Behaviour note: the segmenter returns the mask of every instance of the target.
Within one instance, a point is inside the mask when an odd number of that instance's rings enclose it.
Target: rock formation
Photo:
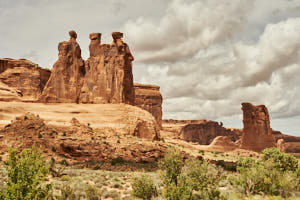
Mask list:
[[[0,81],[0,101],[10,102],[13,101],[21,101],[22,93],[19,91],[15,90],[12,88],[11,88],[5,84]]]
[[[82,89],[79,98],[79,102],[84,103],[126,103],[134,105],[134,90],[133,86],[132,63],[134,59],[127,44],[122,41],[123,33],[117,32],[112,32],[113,42],[111,45],[107,44],[101,44],[101,33],[91,33],[90,36],[91,42],[89,47],[90,51],[90,58],[86,62],[86,73]]]
[[[291,153],[295,153],[300,154],[300,137],[292,136],[284,134],[283,134],[279,131],[275,131],[273,130],[272,132],[274,136],[276,141],[277,141],[277,148],[281,149],[282,152]]]
[[[202,123],[190,124],[186,125],[181,129],[179,138],[188,142],[194,142],[198,143],[202,145],[209,145],[213,140],[215,138],[218,136],[227,136],[233,141],[234,141],[238,140],[241,134],[240,132],[234,129],[228,129],[224,128],[222,123],[218,124],[220,123],[213,121],[208,121],[204,120],[200,122]]]
[[[93,103],[97,104],[106,103],[125,103],[134,105],[134,94],[132,68],[132,62],[134,59],[127,44],[122,41],[123,33],[117,32],[112,32],[113,42],[111,45],[107,44],[101,44],[101,33],[91,33],[90,36],[91,42],[89,47],[90,53],[90,57],[85,64],[81,57],[81,50],[79,45],[76,41],[77,35],[75,31],[69,31],[70,39],[68,42],[62,42],[58,44],[59,56],[58,61],[54,64],[50,78],[40,98],[40,102],[71,103]]]
[[[159,90],[160,86],[151,85],[147,85],[135,83],[134,85],[135,99],[135,105],[151,113],[155,118],[160,128],[162,127],[162,100],[163,102],[162,96]]]
[[[44,89],[40,98],[40,102],[53,103],[72,103],[80,101],[78,98],[81,90],[84,74],[84,62],[81,56],[81,50],[79,45],[76,41],[77,35],[75,31],[69,31],[70,39],[68,42],[64,41],[59,43],[58,48],[59,53],[58,58],[53,67],[50,78],[47,83]]]
[[[0,59],[0,73],[1,73],[7,69],[8,67],[8,60],[6,59]]]
[[[205,150],[210,151],[216,151],[221,152],[232,151],[238,148],[238,146],[232,141],[230,137],[226,136],[217,136],[211,143],[211,144],[206,147]]]
[[[24,59],[14,60],[16,59],[11,59],[5,58],[7,59],[0,59],[0,81],[8,86],[13,89],[20,92],[23,100],[36,100],[42,92],[44,87],[50,76],[50,70],[41,68],[36,64],[28,60]]]
[[[163,157],[163,156],[166,151],[166,146],[147,140],[140,140],[135,137],[131,137],[127,135],[116,134],[118,130],[110,129],[94,129],[85,123],[82,123],[73,117],[69,126],[59,126],[50,124],[48,120],[45,120],[37,115],[30,113],[25,113],[27,114],[20,115],[7,124],[3,129],[0,129],[0,148],[1,152],[8,151],[9,148],[14,147],[20,149],[31,147],[34,144],[42,149],[44,156],[50,158],[54,158],[57,160],[67,159],[69,163],[81,161],[84,163],[89,160],[94,161],[109,161],[115,158],[122,158],[125,160],[135,162],[154,162]],[[136,109],[147,114],[154,121],[155,121],[151,115],[144,110],[128,105],[122,105],[122,107],[127,107],[134,110]],[[39,106],[50,107],[50,110],[56,107],[54,106],[35,103]],[[97,107],[97,105],[87,105],[93,107]],[[112,105],[113,107],[119,105]]]
[[[261,152],[263,149],[273,147],[275,146],[275,139],[272,133],[272,130],[270,126],[270,121],[268,112],[267,107],[263,105],[255,106],[250,103],[242,103],[243,117],[243,123],[244,125],[242,138],[241,145],[242,148],[247,149],[254,151]]]
[[[82,124],[89,125],[91,128],[100,130],[100,132],[112,132],[117,135],[126,137],[135,136],[151,140],[160,140],[160,131],[155,119],[150,113],[138,107],[125,104],[52,104],[34,103],[12,102],[9,103],[0,101],[0,128],[6,126],[11,120],[28,112],[38,115],[43,118],[46,123],[66,127],[77,125],[74,122],[74,117]]]

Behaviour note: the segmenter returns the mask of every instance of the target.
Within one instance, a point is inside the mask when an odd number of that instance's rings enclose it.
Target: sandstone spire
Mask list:
[[[259,152],[266,148],[273,147],[275,146],[275,139],[273,135],[272,134],[272,130],[270,127],[270,121],[268,112],[267,107],[263,105],[255,106],[250,103],[242,103],[243,117],[243,122],[244,126],[243,131],[241,147],[247,149]]]
[[[134,93],[132,69],[133,56],[130,52],[128,45],[122,41],[123,33],[117,32],[112,33],[113,40],[112,44],[101,44],[101,33],[91,33],[90,36],[91,41],[89,46],[90,52],[90,58],[86,62],[86,73],[82,90],[79,99],[80,102],[85,103],[123,103],[134,104]]]
[[[68,42],[64,41],[59,43],[58,48],[59,53],[58,55],[58,59],[53,66],[52,72],[50,77],[40,97],[40,101],[44,102],[67,103],[71,103],[78,102],[78,98],[81,90],[84,73],[84,62],[81,56],[81,50],[79,45],[76,41],[77,35],[73,30],[69,32],[70,38]]]

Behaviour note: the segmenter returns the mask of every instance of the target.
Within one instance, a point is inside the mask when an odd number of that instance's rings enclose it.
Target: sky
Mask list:
[[[135,58],[133,65],[134,82],[159,85],[163,98],[163,119],[206,119],[218,121],[222,121],[225,127],[243,128],[241,102],[250,102],[255,105],[262,104],[266,105],[269,111],[272,128],[288,134],[300,136],[300,6],[300,0],[139,0],[6,0],[0,0],[0,57],[19,58],[29,59],[43,67],[51,69],[57,58],[58,51],[57,46],[59,42],[69,39],[68,31],[74,29],[78,35],[77,40],[81,47],[83,59],[88,59],[89,32],[102,32],[102,43],[111,43],[111,32],[120,31],[124,33],[124,40],[129,46]]]

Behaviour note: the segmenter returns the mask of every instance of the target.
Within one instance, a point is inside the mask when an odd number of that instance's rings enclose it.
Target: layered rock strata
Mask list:
[[[232,140],[230,141],[235,141],[239,139],[242,133],[239,131],[235,129],[228,129],[224,127],[222,123],[219,123],[214,121],[210,121],[202,120],[204,121],[200,121],[200,123],[190,124],[185,125],[181,130],[179,134],[180,139],[184,140],[188,142],[193,142],[198,143],[202,145],[209,145],[213,140],[215,138],[218,136],[227,136]]]
[[[115,158],[122,158],[125,160],[135,162],[154,162],[163,157],[167,146],[160,143],[155,143],[149,140],[141,140],[137,138],[126,135],[120,135],[118,131],[113,129],[93,128],[86,124],[74,118],[72,118],[69,126],[58,126],[54,124],[50,124],[48,120],[41,118],[37,115],[30,113],[25,113],[27,114],[20,115],[11,121],[2,129],[0,129],[0,148],[2,152],[8,151],[8,149],[12,147],[20,149],[31,147],[33,145],[39,146],[46,158],[54,158],[58,161],[63,159],[68,161],[71,164],[82,160],[84,164],[88,161],[109,161]],[[134,110],[136,109],[147,114],[154,121],[153,117],[150,114],[143,110],[129,105],[117,105],[115,104],[111,106],[127,107]],[[38,106],[50,107],[50,110],[55,109],[55,106],[51,105],[38,104]],[[87,105],[92,107],[96,107],[99,105]],[[73,108],[76,108],[76,104]],[[108,104],[102,106],[107,106]],[[6,158],[2,155],[4,159]]]
[[[20,92],[23,100],[36,100],[42,92],[50,76],[50,70],[41,68],[36,64],[28,60],[24,59],[20,59],[18,60],[5,58],[7,59],[0,59],[0,81],[8,86],[13,89]]]
[[[160,128],[162,128],[162,103],[163,99],[161,94],[159,90],[160,88],[159,86],[151,85],[147,85],[135,83],[134,85],[135,97],[135,105],[149,112],[153,115],[157,122]]]
[[[242,138],[241,143],[241,148],[242,148],[254,151],[261,152],[263,149],[273,147],[275,146],[275,138],[272,133],[272,130],[270,126],[270,122],[269,115],[267,108],[263,105],[255,106],[250,103],[242,103],[243,117],[243,123],[244,125]]]
[[[127,44],[122,41],[123,33],[117,32],[112,32],[113,42],[111,45],[107,44],[101,44],[101,33],[94,33],[90,34],[91,43],[89,47],[90,51],[90,58],[86,62],[86,73],[82,89],[79,98],[79,102],[84,103],[125,103],[134,105],[134,90],[133,86],[132,63],[134,59]]]
[[[11,88],[5,84],[0,81],[0,101],[10,102],[13,101],[21,101],[21,99],[22,95],[20,91],[15,90],[12,88]]]
[[[35,103],[13,102],[8,103],[4,102],[0,102],[0,129],[10,123],[15,118],[29,112],[42,117],[47,124],[55,125],[61,127],[70,127],[76,125],[76,120],[72,119],[75,117],[82,124],[88,125],[91,129],[99,129],[101,133],[112,132],[113,135],[124,136],[138,136],[136,137],[152,140],[160,140],[160,131],[155,119],[150,113],[140,108],[126,104],[76,104],[72,103],[64,104],[51,104]]]

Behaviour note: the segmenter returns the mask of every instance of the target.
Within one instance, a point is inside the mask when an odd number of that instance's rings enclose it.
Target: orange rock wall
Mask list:
[[[24,59],[11,59],[5,58],[7,59],[0,59],[0,81],[8,86],[13,89],[19,91],[22,96],[23,100],[36,100],[41,93],[44,87],[50,76],[51,72],[50,70],[41,68],[36,64],[28,60]]]
[[[243,130],[244,134],[243,134],[241,143],[241,147],[247,149],[254,151],[261,152],[263,149],[273,147],[275,146],[275,138],[272,133],[272,128],[271,130],[270,123],[269,114],[267,108],[263,105],[255,106],[250,103],[242,103],[243,117],[243,122],[244,126]]]
[[[162,128],[162,103],[163,99],[161,94],[159,90],[160,88],[159,86],[151,85],[147,85],[135,83],[134,85],[135,95],[135,105],[149,112],[153,115],[157,122],[160,128]]]
[[[102,104],[105,103],[125,103],[134,105],[134,94],[132,68],[133,57],[130,52],[128,45],[122,41],[123,34],[119,32],[112,32],[113,44],[101,44],[101,33],[94,33],[90,34],[91,43],[89,47],[90,51],[90,57],[85,63],[81,57],[81,50],[79,45],[76,41],[77,35],[75,31],[70,31],[70,40],[67,42],[61,42],[59,45],[59,60],[54,64],[50,78],[46,85],[40,100],[41,102],[88,103]]]
[[[194,142],[198,143],[202,145],[209,145],[213,140],[215,138],[218,136],[227,136],[233,141],[235,141],[239,139],[242,133],[242,132],[235,129],[228,129],[224,127],[223,127],[222,123],[217,123],[219,122],[202,120],[200,123],[186,124],[181,130],[179,135],[180,139],[184,140],[188,142]]]
[[[77,103],[80,92],[82,85],[84,74],[84,62],[81,56],[81,50],[79,44],[71,38],[68,42],[64,41],[59,43],[58,47],[59,55],[58,54],[59,59],[55,63],[52,70],[51,75],[40,97],[39,101],[49,103]]]

